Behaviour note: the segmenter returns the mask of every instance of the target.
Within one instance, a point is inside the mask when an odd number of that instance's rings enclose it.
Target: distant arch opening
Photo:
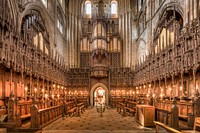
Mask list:
[[[91,106],[95,106],[100,102],[101,102],[105,105],[108,105],[108,98],[109,100],[108,95],[108,89],[105,85],[101,83],[98,83],[96,84],[91,88],[90,93],[90,104]]]

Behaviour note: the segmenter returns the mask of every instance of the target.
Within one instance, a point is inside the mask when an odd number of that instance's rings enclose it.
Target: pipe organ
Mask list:
[[[92,14],[91,18],[85,17],[83,20],[83,27],[81,43],[81,51],[80,66],[83,67],[89,67],[101,66],[105,67],[113,66],[118,67],[120,66],[121,52],[121,41],[118,30],[118,18],[108,17],[107,13],[105,11],[105,6],[104,2],[100,0],[96,6],[93,7],[99,7],[94,9],[93,10],[97,9],[96,10],[96,12]]]

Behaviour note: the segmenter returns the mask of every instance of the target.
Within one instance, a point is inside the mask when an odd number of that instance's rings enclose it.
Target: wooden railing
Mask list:
[[[80,103],[84,103],[84,107],[87,108],[89,106],[88,99],[89,98],[77,98],[77,102]]]
[[[137,102],[133,101],[128,101],[130,100],[126,101],[126,108],[125,106],[126,110],[126,113],[128,113],[132,115],[133,116],[134,116],[136,112],[136,108]]]
[[[75,100],[72,101],[64,102],[65,110],[65,115],[75,115],[73,114],[77,113],[77,104]]]
[[[24,103],[19,103],[18,106],[18,110],[19,116],[27,115],[30,114],[30,109],[32,102],[22,102]]]
[[[110,99],[110,103],[111,107],[117,107],[117,103],[120,102],[124,102],[125,100],[125,98],[117,97],[111,97]]]
[[[164,128],[167,132],[174,133],[181,133],[181,132],[166,125],[157,121],[154,121],[154,122],[156,126],[156,133],[159,133],[159,127]]]
[[[81,116],[81,112],[82,114],[84,110],[85,111],[84,107],[84,103],[78,103],[77,105],[78,111],[77,109],[78,113],[77,111],[77,116]]]
[[[19,120],[18,126],[22,126],[23,125],[25,121],[30,120],[31,116],[31,111],[32,101],[21,101],[17,104],[17,108],[18,116],[20,117],[16,118]],[[39,109],[43,109],[45,108],[45,104],[47,104],[42,102],[43,101],[37,101],[36,104],[39,111]]]
[[[37,107],[38,106],[33,105],[31,108],[31,128],[39,128],[39,129],[49,124],[57,119],[61,117],[64,112],[64,106],[62,105],[52,107],[44,109],[42,109],[38,110]]]
[[[122,111],[122,116],[126,116],[126,112],[125,103],[121,102],[118,102],[117,105],[117,112],[121,113]]]

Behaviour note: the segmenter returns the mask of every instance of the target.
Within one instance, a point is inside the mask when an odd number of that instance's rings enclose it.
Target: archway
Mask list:
[[[101,105],[99,104],[105,105],[105,89],[101,87],[97,87],[94,92],[94,101],[93,99],[94,103],[94,107],[95,106]]]
[[[108,98],[109,100],[108,95],[108,89],[105,85],[101,83],[99,83],[95,84],[91,89],[90,94],[90,102],[91,106],[94,106],[94,99],[95,101],[94,96],[95,91],[101,88],[104,90],[105,90],[105,105],[108,105]]]

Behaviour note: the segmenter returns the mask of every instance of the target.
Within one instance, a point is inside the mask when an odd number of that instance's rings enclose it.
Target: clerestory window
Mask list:
[[[117,15],[117,1],[112,1],[111,4],[111,14],[113,15]]]
[[[85,10],[87,15],[91,15],[91,10],[92,8],[91,1],[86,1],[85,4]]]

